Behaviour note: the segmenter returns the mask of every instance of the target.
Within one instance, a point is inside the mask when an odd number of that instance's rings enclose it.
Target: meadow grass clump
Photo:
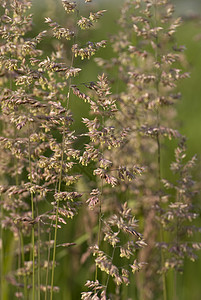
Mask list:
[[[103,67],[108,76],[114,84],[114,89],[122,91],[116,95],[118,108],[116,126],[128,128],[127,142],[120,147],[120,151],[113,152],[114,161],[131,168],[135,162],[145,169],[138,179],[131,182],[127,182],[122,192],[126,191],[128,203],[135,208],[136,217],[141,220],[145,240],[148,246],[142,249],[139,253],[140,260],[147,262],[137,281],[140,299],[161,299],[161,290],[163,290],[163,299],[172,298],[167,292],[167,277],[173,270],[182,272],[184,260],[187,257],[193,261],[196,257],[195,251],[200,249],[200,243],[194,242],[187,237],[200,230],[191,222],[199,216],[194,200],[196,193],[195,184],[191,176],[191,169],[195,163],[195,157],[187,161],[185,160],[186,152],[186,144],[185,139],[176,128],[175,117],[175,104],[182,96],[176,89],[178,81],[189,77],[188,73],[183,71],[182,63],[184,59],[184,46],[178,46],[175,37],[176,28],[181,25],[181,18],[174,18],[174,6],[168,1],[155,0],[151,1],[137,1],[127,0],[123,6],[119,20],[120,30],[117,35],[113,37],[112,44],[115,56],[112,60],[95,59],[99,66]],[[176,162],[171,164],[170,168],[176,175],[173,184],[164,179],[162,167],[165,156],[165,146],[168,140],[175,140],[176,145],[175,156]],[[176,274],[173,278],[176,290]],[[169,194],[165,191],[164,187],[169,189]],[[114,70],[119,73],[116,78]]]
[[[111,61],[96,60],[105,67],[108,75],[100,74],[93,81],[80,83],[73,78],[88,69],[81,61],[91,59],[99,49],[106,46],[106,40],[82,42],[81,33],[92,29],[107,10],[93,11],[82,17],[82,8],[78,2],[62,0],[61,3],[68,19],[68,27],[49,16],[44,17],[45,30],[32,37],[33,19],[30,11],[32,3],[25,0],[1,1],[1,23],[0,27],[1,41],[0,59],[1,77],[1,135],[0,140],[1,154],[1,209],[0,213],[1,223],[0,249],[1,255],[1,299],[5,300],[14,297],[21,299],[54,299],[61,296],[74,299],[79,296],[68,291],[66,284],[60,285],[59,273],[62,269],[61,256],[69,256],[71,261],[65,266],[71,274],[61,280],[66,281],[83,273],[80,299],[133,299],[133,289],[138,299],[160,299],[162,289],[164,300],[168,299],[167,286],[167,275],[170,269],[181,272],[185,257],[196,260],[195,250],[200,250],[200,244],[191,240],[192,234],[198,230],[192,222],[198,216],[193,198],[196,193],[190,171],[197,160],[194,156],[190,161],[185,159],[186,147],[185,138],[175,128],[173,119],[175,112],[173,105],[181,95],[175,91],[177,81],[189,75],[180,69],[183,47],[178,47],[174,39],[174,33],[181,21],[173,18],[174,7],[167,1],[125,1],[120,20],[122,31],[111,41],[117,56]],[[162,173],[163,145],[165,139],[175,139],[178,144],[175,150],[175,159],[170,168],[176,174],[173,182],[164,178]],[[70,105],[75,98],[80,101],[84,101],[88,111],[88,115],[82,115],[82,128],[77,131]],[[112,66],[120,72],[118,82],[123,82],[119,95],[112,92],[109,70]],[[52,51],[39,47],[49,39]],[[66,240],[66,228],[70,231],[73,227],[71,238]],[[89,8],[92,1],[84,1]]]
[[[90,251],[96,255],[95,282],[98,282],[98,267],[108,274],[101,295],[106,295],[109,278],[114,277],[116,284],[129,283],[129,275],[125,268],[121,271],[115,266],[111,257],[99,249],[101,245],[103,226],[103,222],[105,227],[105,239],[114,249],[118,243],[122,247],[121,256],[131,256],[134,250],[144,245],[140,234],[135,231],[136,223],[129,209],[125,206],[119,212],[119,216],[111,214],[107,209],[106,202],[103,207],[104,190],[117,185],[119,180],[110,173],[118,173],[117,169],[111,170],[112,164],[104,154],[105,150],[119,146],[124,138],[125,130],[115,133],[113,127],[106,124],[107,119],[112,119],[117,109],[105,76],[100,76],[90,87],[94,93],[91,97],[81,93],[77,87],[72,84],[72,78],[82,71],[79,67],[74,67],[74,59],[79,56],[82,60],[91,57],[99,48],[105,47],[106,41],[87,42],[86,46],[80,46],[76,40],[79,28],[85,30],[91,27],[106,11],[91,12],[88,18],[80,16],[75,2],[61,1],[67,14],[76,12],[76,18],[70,29],[64,27],[47,16],[44,21],[49,25],[53,38],[59,40],[53,52],[47,57],[43,51],[38,49],[40,42],[45,39],[48,34],[47,30],[32,38],[26,38],[32,28],[32,15],[28,13],[31,5],[28,1],[15,1],[1,2],[2,9],[1,24],[1,71],[2,75],[1,104],[1,154],[2,160],[1,209],[1,299],[6,299],[15,293],[16,298],[35,299],[53,299],[54,292],[58,292],[59,287],[55,286],[54,281],[56,262],[56,251],[58,247],[70,247],[76,243],[66,242],[57,245],[58,230],[62,227],[79,212],[79,208],[83,204],[82,193],[76,190],[81,177],[86,187],[85,194],[90,196],[87,202],[91,210],[97,204],[99,212],[94,213],[98,223],[97,238],[97,245],[93,245]],[[95,116],[92,120],[83,117],[83,122],[88,130],[79,137],[71,128],[73,121],[69,108],[71,90],[79,97],[88,101]],[[133,234],[141,241],[124,244],[130,251],[126,254],[118,236],[121,232]],[[86,166],[92,164],[92,181],[89,186],[88,178],[78,171],[79,165]],[[86,135],[89,140],[82,151],[74,147],[75,141]],[[66,41],[72,40],[71,51],[71,57],[66,61]],[[9,264],[4,263],[8,252],[13,253],[9,258]],[[98,297],[100,289],[96,288],[94,294]],[[9,294],[8,288],[9,284],[14,286]],[[135,263],[135,267],[140,269],[140,264]]]

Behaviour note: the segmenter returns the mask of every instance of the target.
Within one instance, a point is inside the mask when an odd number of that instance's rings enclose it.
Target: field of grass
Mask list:
[[[197,251],[198,259],[194,262],[181,255],[184,260],[183,274],[177,274],[171,268],[166,273],[159,267],[164,264],[163,249],[157,249],[153,270],[160,270],[162,275],[156,274],[155,287],[160,279],[161,287],[150,297],[143,290],[143,277],[140,264],[136,268],[140,270],[131,275],[129,286],[116,284],[120,276],[114,275],[108,265],[95,264],[88,247],[97,243],[103,253],[91,250],[100,260],[106,252],[113,265],[122,269],[131,266],[131,259],[125,257],[119,267],[120,256],[116,244],[111,242],[116,233],[123,246],[130,240],[135,240],[136,256],[140,260],[140,248],[146,244],[140,233],[146,229],[146,221],[150,215],[151,207],[147,198],[153,201],[157,197],[162,200],[160,179],[164,178],[176,183],[177,176],[172,175],[170,164],[175,160],[174,151],[177,146],[178,140],[160,139],[160,134],[156,134],[156,143],[136,134],[137,140],[133,147],[135,155],[129,154],[132,149],[129,138],[119,151],[105,147],[110,137],[106,135],[104,143],[100,142],[105,128],[109,131],[113,126],[117,128],[116,135],[121,133],[123,123],[128,121],[121,118],[125,112],[123,100],[118,102],[124,93],[130,98],[128,74],[123,74],[125,65],[122,64],[122,75],[119,70],[120,63],[111,69],[104,70],[96,64],[97,57],[110,61],[119,57],[119,53],[113,51],[113,34],[118,36],[121,28],[118,22],[120,15],[120,9],[124,1],[93,1],[85,4],[78,1],[79,12],[75,12],[73,16],[65,13],[59,0],[33,1],[33,30],[24,36],[29,39],[35,37],[39,32],[48,28],[48,24],[44,24],[44,18],[48,17],[64,26],[75,26],[81,16],[88,16],[90,11],[107,10],[95,25],[95,29],[84,30],[78,29],[74,39],[63,43],[65,51],[64,63],[83,70],[75,77],[64,78],[41,64],[37,70],[43,70],[51,84],[56,85],[60,79],[64,86],[63,91],[55,94],[36,78],[36,84],[21,85],[29,96],[42,103],[44,96],[51,108],[41,107],[41,112],[38,106],[27,108],[14,108],[4,103],[9,99],[14,99],[15,95],[21,89],[14,82],[25,70],[31,69],[30,63],[24,62],[20,56],[16,59],[26,67],[20,69],[15,78],[12,77],[15,70],[4,71],[5,58],[2,54],[2,76],[1,87],[3,103],[1,109],[2,160],[1,185],[2,196],[1,201],[1,245],[1,300],[20,299],[45,300],[49,299],[74,300],[81,298],[81,293],[86,290],[85,284],[88,279],[106,283],[100,286],[101,291],[107,292],[107,298],[93,298],[89,296],[81,299],[148,300],[199,300],[201,293],[200,279],[201,275],[201,252]],[[176,122],[176,129],[187,138],[186,158],[190,159],[196,153],[197,161],[192,171],[195,187],[198,192],[192,200],[198,215],[193,224],[199,228],[201,224],[200,212],[201,204],[200,190],[201,174],[201,86],[200,82],[201,70],[201,16],[184,18],[183,24],[178,28],[175,37],[177,45],[185,46],[183,60],[179,66],[185,72],[190,72],[190,77],[177,81],[176,90],[182,95],[175,106]],[[136,156],[136,173],[127,175],[137,180],[136,184],[124,179],[121,184],[113,189],[110,184],[105,184],[102,177],[93,172],[104,156],[109,158],[117,169],[122,162],[129,167]],[[73,195],[71,206],[72,218],[64,217],[62,228],[57,231],[58,209],[62,200],[54,200],[56,196],[62,197],[62,193],[75,191],[83,195],[83,206]],[[95,42],[108,39],[106,47],[100,49],[89,59],[71,58],[71,46],[76,43],[83,45],[89,40]],[[112,213],[123,213],[120,207],[126,202],[139,219],[138,235],[135,231],[135,227],[126,213],[122,227],[110,219]],[[47,186],[48,193],[41,197],[39,185],[44,188],[48,177],[42,177],[42,163],[54,156],[55,171],[47,168],[53,184]],[[50,56],[55,49],[56,39],[48,35],[36,48],[45,51],[41,58],[60,59]],[[99,151],[99,160],[93,159],[86,167],[78,162],[83,160],[86,143]],[[171,231],[166,233],[160,224],[162,217],[158,209],[156,215],[157,231],[155,237],[162,245],[164,235],[167,243],[171,239]],[[25,148],[20,148],[25,157],[17,156],[10,145],[4,144],[7,139],[25,139]],[[101,195],[98,204],[92,211],[87,208],[88,191],[99,189]],[[140,122],[145,117],[149,121],[152,115],[158,121],[157,126],[161,127],[158,120],[159,108],[154,108],[150,113],[140,107],[136,114]],[[13,190],[7,195],[8,187],[15,186],[17,192],[25,183],[37,185],[37,193],[28,188],[29,197],[24,191],[18,193]],[[14,212],[14,206],[5,204],[11,200],[15,203],[19,200],[31,206],[21,213],[20,206]],[[36,132],[47,134],[40,146],[29,138]],[[111,91],[117,101],[117,107],[120,112],[116,120],[113,104],[108,92],[109,88],[107,84],[111,85]],[[44,112],[44,128],[30,119],[23,122],[29,114],[33,119]],[[83,179],[65,185],[65,176],[81,174]],[[93,102],[84,103],[87,94],[98,103],[98,114],[93,114]],[[145,46],[145,50],[150,54],[150,61],[159,56],[157,50],[150,50],[150,46]],[[142,180],[137,177],[145,169],[138,171],[138,164],[147,164],[148,174],[142,175]],[[95,141],[92,131],[96,129],[95,122],[97,116],[101,133]],[[175,195],[172,187],[169,199],[182,199],[179,188]],[[80,151],[80,157],[70,156],[71,146]],[[32,285],[43,283],[44,291],[38,289],[33,293]],[[21,162],[25,166],[19,176],[13,176],[15,169],[20,169]],[[199,229],[193,237],[193,242],[201,243]],[[74,165],[65,173],[62,165],[70,162]],[[167,109],[167,115],[160,118],[167,123],[172,118]],[[89,118],[93,125],[91,129],[82,118]],[[49,116],[57,117],[50,125],[46,122]],[[108,77],[108,82],[102,77],[96,77],[104,71]],[[109,162],[107,167],[109,175],[114,174]],[[187,203],[191,205],[190,187],[186,194],[189,198]],[[53,295],[53,284],[61,290]],[[159,83],[152,87],[159,95]],[[70,92],[71,86],[76,87],[80,92]],[[103,222],[107,234],[103,242]],[[56,252],[56,261],[55,270],[51,271]],[[43,153],[37,157],[34,146]],[[73,124],[69,125],[71,121],[68,109],[72,112]],[[34,248],[35,250],[36,267],[33,266]],[[131,63],[140,64],[135,58],[131,58]],[[47,214],[47,219],[38,218],[41,214]],[[61,107],[56,107],[60,98],[62,103]],[[68,248],[64,243],[75,243]],[[167,209],[165,201],[160,208]],[[50,240],[54,240],[54,246],[49,246]],[[47,268],[50,272],[47,285]],[[186,237],[182,235],[181,242],[186,241]],[[22,114],[22,119],[18,119],[18,112]],[[138,153],[144,147],[146,153]],[[33,89],[37,86],[41,94]],[[48,144],[48,139],[52,140],[52,146]],[[93,294],[97,292],[98,288],[93,288]],[[150,70],[145,63],[144,70]],[[158,168],[155,161],[158,154]],[[142,205],[138,199],[145,199]],[[27,251],[23,246],[33,248]],[[67,107],[61,97],[66,99]],[[137,123],[130,128],[137,128]],[[2,37],[1,44],[6,43]],[[65,146],[65,138],[69,140]],[[48,284],[50,292],[46,292]],[[31,74],[27,71],[26,78]],[[133,43],[138,39],[133,37]],[[22,220],[22,226],[17,224]],[[42,94],[46,90],[48,95]],[[37,254],[41,254],[40,261]],[[150,160],[153,156],[153,165]],[[74,142],[73,135],[77,137]],[[132,239],[127,235],[131,233]]]

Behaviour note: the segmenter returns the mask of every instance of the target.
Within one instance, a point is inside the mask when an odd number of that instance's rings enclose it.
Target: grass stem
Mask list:
[[[4,261],[3,244],[3,229],[2,222],[1,222],[0,229],[0,278],[1,276],[0,283],[0,291],[1,299],[3,299],[3,294],[4,286],[3,281],[4,283],[4,271],[3,267],[4,265]],[[1,212],[0,214],[1,220],[3,219],[3,203],[2,203],[1,204]],[[2,197],[1,195],[1,202],[2,202]]]
[[[56,212],[55,228],[54,237],[53,257],[52,273],[51,280],[51,285],[50,298],[51,300],[53,299],[53,295],[54,277],[54,272],[56,260],[56,251],[57,235],[58,223],[59,205],[59,201],[57,201]],[[61,157],[61,161],[60,172],[58,188],[58,192],[59,194],[61,190],[62,174],[63,164],[64,156],[64,152],[63,147],[65,135],[65,126],[64,124],[62,140]]]
[[[38,255],[38,299],[36,300],[40,300],[40,284],[41,280],[40,279],[41,273],[41,269],[40,265],[41,261],[40,252],[41,251],[40,246],[41,237],[40,236],[40,220],[37,225],[38,225],[38,229],[37,227],[38,233],[38,253],[37,251]],[[37,216],[38,214],[38,207],[37,209]]]
[[[161,178],[162,180],[161,173],[161,151],[160,132],[160,115],[159,108],[156,109],[156,113],[158,132],[156,137],[157,141],[157,154],[158,174],[158,184],[159,202],[161,202],[161,194],[160,196],[161,190],[160,192],[161,186]],[[166,278],[166,273],[162,270],[162,276],[163,296],[163,300],[167,300]],[[156,72],[156,78],[157,76],[156,83],[156,96],[158,99],[159,95],[159,85],[161,78],[161,71],[157,69]],[[158,33],[156,36],[156,42],[155,57],[156,63],[158,63],[160,59],[158,51],[159,44],[158,37]],[[157,0],[155,0],[154,3],[154,15],[155,27],[157,27],[158,26],[157,21],[157,11],[158,7],[157,4]],[[163,229],[161,223],[160,225],[160,242],[164,242],[164,234]],[[163,249],[160,250],[161,258],[161,269],[163,268],[165,261],[163,250]]]
[[[32,247],[32,261],[33,265],[32,272],[33,272],[32,277],[32,300],[36,299],[35,298],[35,242],[34,229],[34,225],[32,225],[32,237],[31,241]],[[32,172],[31,159],[31,155],[30,138],[30,122],[28,122],[28,146],[29,162],[30,180],[31,185],[33,181],[32,178]],[[31,196],[31,205],[32,219],[34,219],[34,202],[33,193],[32,191],[30,192]]]
[[[21,258],[22,266],[24,267],[25,260],[24,249],[24,244],[22,232],[20,230],[20,238],[21,254]],[[26,274],[25,274],[23,279],[24,283],[24,299],[27,300],[28,300],[28,294],[27,285],[27,281]]]

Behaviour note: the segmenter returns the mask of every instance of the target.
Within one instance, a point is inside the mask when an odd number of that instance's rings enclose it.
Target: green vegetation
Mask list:
[[[199,174],[200,166],[200,115],[201,105],[199,100],[200,48],[200,25],[193,20],[199,16],[185,17],[183,21],[174,12],[174,6],[167,0],[128,0],[116,2],[116,5],[93,1],[50,1],[0,0],[1,16],[0,86],[1,90],[0,185],[1,196],[0,203],[0,300],[14,299],[92,299],[183,300],[200,298],[200,286],[201,266]]]

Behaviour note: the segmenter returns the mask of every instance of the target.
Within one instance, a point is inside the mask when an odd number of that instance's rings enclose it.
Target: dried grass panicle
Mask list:
[[[95,279],[98,280],[98,269],[107,274],[106,282],[103,289],[94,288],[90,292],[82,294],[82,298],[93,297],[99,299],[104,299],[102,295],[103,291],[107,296],[107,290],[110,278],[113,278],[116,285],[124,284],[129,285],[129,279],[132,270],[134,272],[131,263],[130,272],[123,264],[124,259],[130,260],[134,255],[137,249],[146,246],[141,234],[136,231],[136,222],[126,202],[118,213],[118,206],[121,205],[118,199],[119,190],[124,181],[135,180],[144,170],[138,166],[134,166],[128,170],[126,166],[116,165],[112,158],[113,152],[126,142],[127,136],[127,129],[123,127],[122,128],[116,127],[116,115],[118,111],[115,97],[111,94],[111,90],[106,76],[102,74],[97,81],[86,86],[90,92],[89,97],[84,94],[77,87],[73,87],[74,93],[80,98],[88,101],[91,109],[90,112],[91,119],[83,118],[83,123],[86,125],[87,131],[84,135],[89,137],[90,141],[86,146],[81,157],[81,163],[88,166],[93,163],[93,173],[96,177],[97,182],[96,184],[98,188],[92,190],[89,197],[86,202],[89,206],[89,208],[98,211],[99,225],[98,242],[90,249],[95,257],[96,269]],[[114,255],[119,255],[119,262],[115,262]],[[110,252],[106,251],[106,244],[110,244]],[[127,242],[123,242],[121,235],[125,236]],[[129,241],[129,234],[134,241]],[[108,212],[108,204],[111,208]],[[139,270],[142,266],[139,262]],[[102,232],[104,237],[102,239]]]
[[[158,299],[161,295],[159,276],[163,285],[163,295],[166,300],[166,274],[170,268],[181,272],[185,257],[196,260],[196,251],[201,249],[200,243],[193,241],[193,234],[201,230],[192,222],[198,217],[196,205],[193,199],[196,194],[195,184],[190,172],[196,161],[195,156],[187,162],[185,139],[176,128],[173,118],[175,114],[174,105],[182,95],[174,90],[179,80],[190,76],[179,68],[183,58],[183,48],[175,45],[174,34],[182,20],[173,18],[174,7],[167,0],[145,1],[125,1],[119,22],[122,29],[117,36],[112,39],[112,45],[116,56],[110,60],[96,59],[99,65],[105,69],[104,73],[93,80],[80,85],[73,82],[74,77],[85,71],[79,67],[79,60],[90,59],[101,48],[106,46],[105,40],[82,43],[76,38],[80,29],[89,30],[105,14],[105,10],[87,13],[87,17],[79,15],[78,2],[62,0],[63,9],[72,16],[73,24],[69,20],[68,28],[48,17],[44,18],[48,29],[38,33],[35,37],[27,38],[32,29],[33,24],[30,12],[31,2],[24,0],[0,1],[2,11],[0,22],[1,47],[0,52],[1,92],[1,135],[0,139],[1,179],[0,187],[1,197],[0,203],[1,233],[1,263],[3,264],[7,240],[5,234],[10,231],[10,239],[16,246],[10,269],[1,268],[1,283],[5,284],[1,290],[5,291],[8,284],[14,285],[16,298],[27,298],[31,290],[33,299],[40,299],[42,293],[53,300],[53,293],[59,290],[55,283],[55,269],[58,265],[56,253],[62,248],[71,253],[76,262],[76,269],[80,270],[78,254],[83,256],[83,265],[92,253],[95,258],[88,273],[91,278],[95,272],[95,280],[88,280],[86,284],[87,291],[82,293],[82,299],[121,299],[122,286],[129,286],[133,281],[132,273],[136,274],[138,290],[142,299]],[[176,175],[178,180],[174,183],[164,179],[161,172],[162,146],[165,139],[174,139],[179,142],[175,152],[175,159],[170,168]],[[74,123],[72,114],[69,107],[73,95],[87,103],[90,115],[82,117],[84,132],[78,134],[72,127]],[[85,227],[89,231],[77,241],[83,245],[88,240],[84,255],[74,236],[72,241],[62,241],[57,244],[57,229],[64,230],[71,218],[80,235],[80,229]],[[113,67],[119,69],[119,81],[123,82],[123,87],[119,94],[112,93],[109,71]],[[48,54],[40,49],[40,43],[50,36],[52,36],[54,52]],[[143,220],[138,226],[137,218]],[[86,0],[88,7],[92,1]],[[69,51],[65,50],[69,42]],[[164,232],[168,238],[164,240]]]
[[[114,97],[110,97],[111,93],[106,76],[99,76],[96,82],[87,86],[93,94],[89,96],[81,92],[76,86],[71,84],[73,77],[79,74],[82,69],[73,66],[74,59],[79,55],[82,59],[91,57],[101,47],[105,47],[107,41],[93,42],[88,42],[86,48],[74,43],[72,49],[71,63],[64,60],[65,53],[63,41],[76,39],[77,28],[66,28],[48,17],[44,19],[51,29],[50,33],[55,38],[60,40],[60,44],[53,53],[48,56],[39,49],[41,43],[50,32],[44,31],[33,38],[26,40],[25,35],[32,30],[32,16],[29,12],[30,2],[17,0],[13,2],[1,2],[2,10],[0,33],[2,38],[1,55],[2,92],[1,97],[1,121],[3,125],[1,141],[1,156],[4,160],[2,172],[9,174],[1,182],[1,218],[2,230],[10,230],[18,243],[15,259],[19,267],[7,274],[10,283],[17,287],[16,297],[27,297],[30,288],[35,299],[35,287],[37,287],[37,297],[40,298],[40,291],[45,293],[45,298],[50,290],[50,298],[58,288],[54,286],[54,269],[56,265],[56,248],[60,246],[70,246],[76,243],[64,243],[57,245],[57,230],[67,224],[67,219],[72,218],[78,213],[82,200],[82,193],[76,191],[76,184],[84,174],[80,174],[76,172],[78,164],[86,166],[94,160],[96,165],[93,171],[94,176],[98,178],[97,186],[89,193],[91,197],[87,201],[90,208],[94,208],[103,199],[104,187],[110,185],[114,187],[118,184],[118,170],[112,170],[112,163],[104,153],[106,149],[119,146],[123,141],[126,135],[126,130],[116,132],[114,127],[107,123],[107,119],[112,118],[117,111]],[[96,116],[93,120],[83,119],[88,131],[86,135],[90,138],[91,142],[87,144],[83,153],[74,148],[74,143],[78,137],[71,129],[73,118],[68,108],[71,89],[79,97],[89,102],[92,111]],[[86,29],[92,26],[106,11],[102,10],[97,12],[91,12],[88,18],[82,17],[78,20],[76,25],[82,29]],[[62,1],[63,7],[67,13],[78,13],[76,2]],[[124,167],[124,171],[120,171],[122,181],[125,173],[127,177],[132,177],[132,172]],[[115,277],[117,281],[128,281],[125,269],[121,279],[120,275]],[[131,219],[126,226],[130,234],[136,233],[133,228]],[[115,275],[118,268],[112,265],[111,277]],[[101,293],[101,297],[106,298],[106,291],[105,286]],[[42,273],[46,278],[45,282],[41,283]],[[27,283],[32,277],[32,287]],[[48,208],[41,211],[41,204]],[[44,244],[48,249],[47,258],[45,251]],[[53,249],[53,257],[50,256],[50,249]],[[48,278],[51,271],[51,285]],[[70,90],[66,98],[66,89]],[[54,231],[54,240],[50,239]],[[29,255],[31,260],[27,260],[27,253]],[[126,246],[131,249],[133,245]],[[111,174],[116,173],[116,177]]]
[[[95,60],[109,75],[111,69],[118,68],[119,79],[111,78],[113,82],[123,82],[122,91],[117,95],[119,112],[117,112],[116,128],[128,127],[126,142],[120,145],[120,151],[112,151],[112,162],[124,165],[128,168],[132,168],[133,162],[137,162],[144,170],[141,176],[130,182],[126,182],[122,189],[122,193],[127,192],[130,201],[136,208],[139,218],[143,212],[144,226],[144,236],[148,246],[139,252],[140,259],[148,263],[144,268],[144,274],[139,276],[138,285],[142,299],[159,299],[161,296],[156,273],[161,273],[161,285],[163,289],[163,299],[167,299],[166,286],[166,271],[171,268],[181,271],[185,256],[192,260],[196,257],[188,239],[189,234],[185,230],[184,220],[189,221],[187,226],[191,235],[200,230],[190,223],[199,215],[195,213],[197,209],[193,199],[196,193],[193,189],[194,183],[190,174],[190,168],[184,167],[185,163],[181,162],[186,154],[185,138],[175,128],[176,124],[174,119],[175,113],[174,105],[182,95],[174,90],[179,80],[189,77],[188,72],[182,72],[183,48],[177,46],[174,36],[176,29],[182,23],[180,18],[174,18],[174,6],[168,1],[135,1],[129,0],[124,3],[119,21],[121,28],[119,33],[112,39],[115,58],[109,61],[99,58]],[[180,178],[175,185],[163,179],[161,163],[164,158],[163,142],[165,138],[177,140],[179,146],[176,150],[176,163],[172,163],[171,168]],[[171,189],[171,195],[167,195],[162,184],[162,180],[166,187]],[[168,238],[164,239],[165,231],[169,233]],[[195,158],[190,161],[189,166],[193,165]],[[199,249],[199,242],[197,244],[194,248]],[[159,248],[160,256],[157,249]]]
[[[42,264],[43,257],[45,253],[40,239],[47,239],[49,230],[60,228],[67,223],[66,218],[72,218],[78,211],[82,194],[75,191],[75,186],[81,175],[75,171],[75,166],[80,162],[80,151],[74,148],[74,143],[76,136],[70,129],[73,120],[66,104],[66,89],[70,90],[71,78],[77,75],[81,70],[65,62],[63,58],[65,53],[63,43],[49,56],[45,57],[45,53],[38,49],[40,42],[46,38],[47,31],[43,31],[33,38],[29,39],[24,37],[32,28],[32,16],[29,12],[31,1],[13,1],[1,2],[2,9],[0,33],[2,38],[1,55],[2,92],[1,97],[1,121],[3,125],[1,143],[2,159],[4,156],[3,172],[8,174],[1,184],[2,199],[1,204],[1,223],[3,228],[11,231],[19,242],[19,248],[15,258],[19,262],[17,272],[11,272],[16,279],[10,283],[17,281],[19,286],[23,287],[24,297],[27,297],[28,289],[27,282],[29,277],[33,278],[32,284],[40,286],[39,277],[35,280],[36,272],[49,273],[48,269],[53,268],[52,274],[54,274],[55,257],[53,257],[52,268],[49,253],[45,270]],[[47,17],[44,21],[51,27],[54,38],[70,40],[76,36],[74,31],[64,27]],[[89,43],[86,52],[87,57],[91,56],[97,49],[105,45],[105,41],[94,43]],[[65,11],[74,13],[76,7],[76,2],[62,1]],[[33,259],[29,272],[22,273],[27,263],[24,256],[28,251]],[[45,203],[47,198],[49,202],[46,206],[50,209],[40,215],[38,214],[40,202]],[[98,19],[105,11],[91,13],[90,18],[92,22]],[[47,290],[51,289],[51,295],[55,288],[47,282],[42,289],[47,296]],[[32,234],[32,244],[27,248],[25,237],[31,237]],[[34,286],[32,296],[34,297]],[[76,48],[75,44],[72,49]]]

